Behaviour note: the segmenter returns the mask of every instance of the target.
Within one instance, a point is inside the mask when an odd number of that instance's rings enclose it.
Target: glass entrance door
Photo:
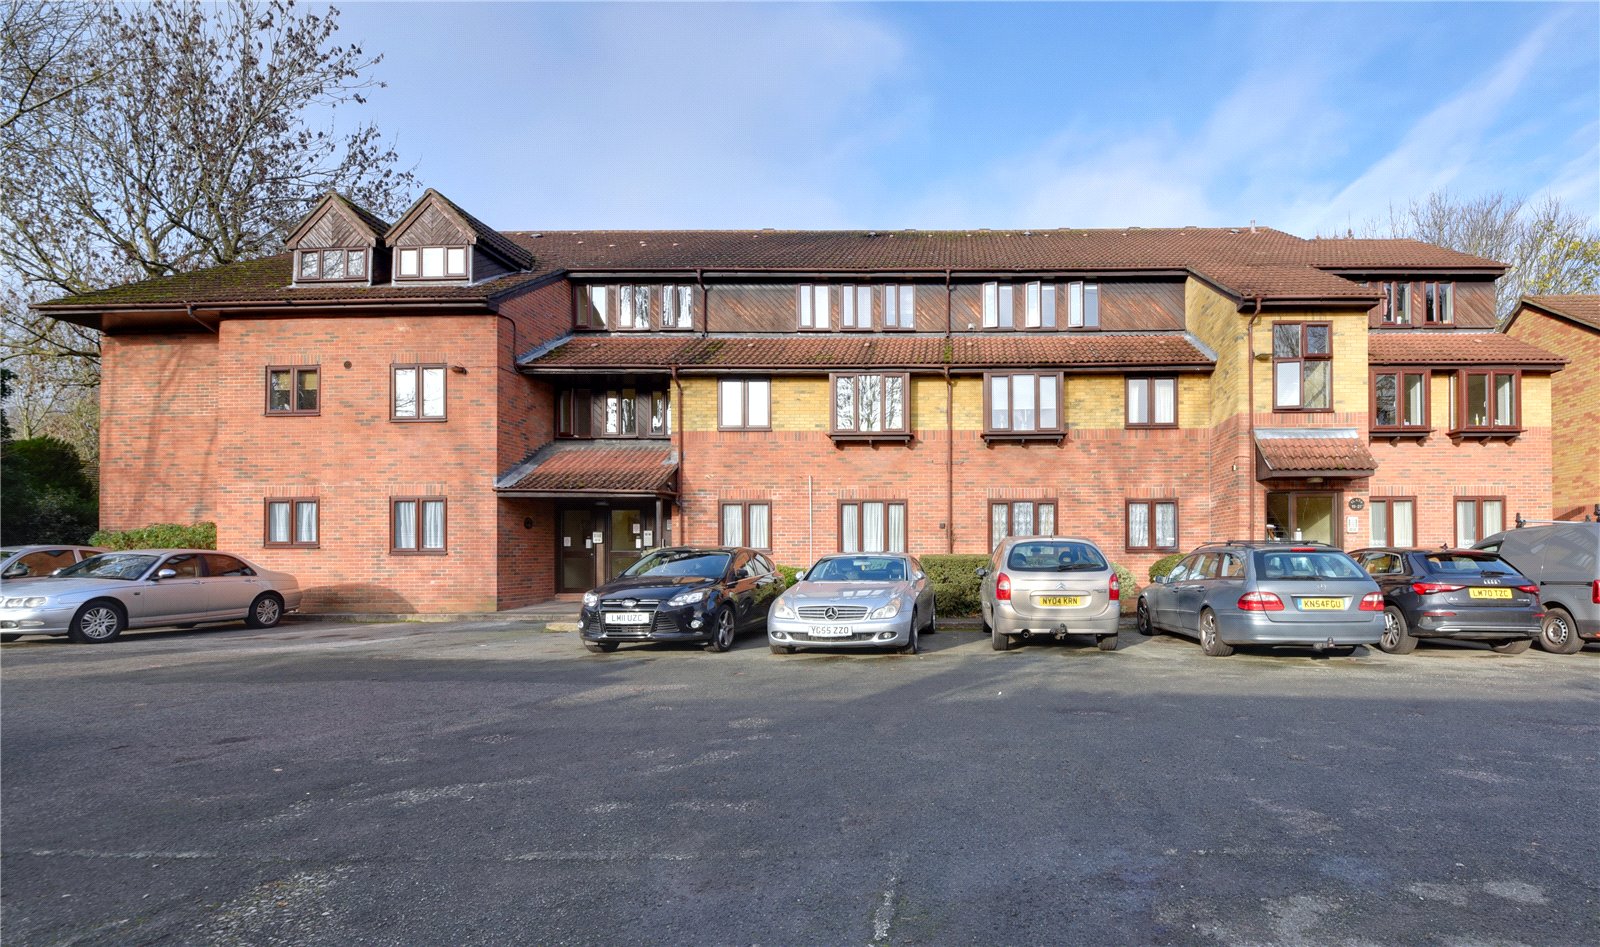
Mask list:
[[[1336,516],[1338,494],[1323,492],[1268,492],[1266,507],[1267,532],[1270,538],[1318,542],[1339,546]]]
[[[643,542],[644,518],[640,509],[612,509],[609,514],[609,532],[607,537],[608,561],[607,581],[619,575],[642,557],[644,548]]]

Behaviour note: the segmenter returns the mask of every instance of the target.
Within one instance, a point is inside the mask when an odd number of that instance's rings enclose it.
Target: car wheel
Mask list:
[[[917,618],[913,613],[908,642],[898,649],[900,654],[907,655],[916,655],[919,651],[919,632]]]
[[[929,619],[924,629],[924,633],[929,634],[934,634],[937,630],[936,625],[937,619],[936,608],[936,604],[930,607],[930,612]]]
[[[1007,651],[1012,648],[1013,642],[1010,636],[1003,634],[996,629],[991,628],[990,631],[992,649],[996,651]]]
[[[584,647],[592,653],[601,654],[607,654],[615,652],[618,647],[618,643],[614,642],[598,642],[584,641]]]
[[[1506,654],[1520,654],[1528,651],[1532,643],[1532,639],[1523,638],[1492,644],[1491,649],[1497,653]]]
[[[1148,637],[1153,635],[1155,630],[1151,618],[1146,600],[1142,597],[1137,601],[1136,612],[1136,630],[1140,635]]]
[[[1201,614],[1199,625],[1199,633],[1201,646],[1204,653],[1209,656],[1222,657],[1234,654],[1234,648],[1221,640],[1219,633],[1215,614],[1208,609]]]
[[[246,624],[252,628],[271,628],[280,623],[283,613],[283,600],[276,593],[268,592],[260,595],[253,601],[246,616]]]
[[[1541,626],[1540,645],[1543,650],[1556,654],[1574,654],[1583,647],[1583,640],[1578,636],[1573,617],[1564,608],[1552,607],[1547,612]]]
[[[0,634],[0,643],[9,643],[18,640],[23,635],[17,634]]]
[[[733,646],[735,635],[735,619],[732,606],[730,605],[721,611],[712,639],[703,646],[707,652],[726,652]]]
[[[1384,613],[1384,630],[1379,642],[1380,649],[1389,654],[1408,654],[1414,651],[1418,644],[1418,639],[1409,633],[1409,625],[1402,611],[1397,606],[1387,606]]]
[[[118,605],[105,601],[96,601],[85,605],[74,617],[69,626],[68,638],[75,643],[107,643],[117,638],[125,627],[125,619]]]
[[[1100,651],[1115,651],[1118,643],[1118,639],[1116,635],[1109,635],[1107,636],[1101,636],[1097,638],[1097,645]]]

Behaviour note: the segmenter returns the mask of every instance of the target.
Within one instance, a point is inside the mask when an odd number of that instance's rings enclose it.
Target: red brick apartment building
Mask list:
[[[1464,543],[1552,505],[1551,381],[1566,359],[1494,329],[1493,289],[1501,264],[1408,240],[1309,240],[1263,228],[988,231],[496,232],[431,189],[393,225],[332,194],[319,203],[277,256],[55,301],[45,311],[103,331],[102,523],[108,528],[214,519],[221,545],[299,575],[311,610],[456,611],[508,608],[591,587],[660,543],[746,543],[794,566],[839,549],[982,553],[1009,531],[1086,535],[1132,569],[1206,540],[1277,533],[1351,546],[1373,542]]]

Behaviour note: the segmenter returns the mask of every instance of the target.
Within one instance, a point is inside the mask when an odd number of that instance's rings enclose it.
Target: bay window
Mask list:
[[[906,552],[906,505],[903,500],[841,501],[840,506],[840,551],[845,553],[868,552]]]
[[[858,373],[832,375],[833,401],[833,435],[909,434],[906,396],[909,385],[908,374],[899,374]]]
[[[1331,323],[1280,323],[1273,326],[1273,346],[1274,408],[1280,411],[1331,409]]]
[[[1429,372],[1422,370],[1375,370],[1372,375],[1373,397],[1371,427],[1374,432],[1426,432],[1429,428]]]
[[[1469,434],[1519,433],[1520,373],[1514,370],[1463,370],[1451,376],[1449,381],[1450,423],[1451,432]]]

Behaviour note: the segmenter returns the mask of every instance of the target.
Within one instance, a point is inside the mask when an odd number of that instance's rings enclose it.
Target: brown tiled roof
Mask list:
[[[962,335],[949,339],[935,335],[831,334],[806,335],[681,337],[645,336],[574,336],[521,360],[528,370],[616,370],[645,367],[715,370],[817,370],[860,368],[953,368],[1010,365],[1112,368],[1153,366],[1210,368],[1214,361],[1185,334],[1119,334],[1063,333],[1028,335]]]
[[[597,491],[631,493],[670,493],[677,466],[671,446],[649,443],[618,444],[614,441],[588,442],[558,442],[544,446],[527,461],[503,477],[496,487],[502,491],[553,493],[584,493]]]
[[[1348,475],[1374,472],[1378,464],[1355,429],[1266,429],[1255,432],[1258,455],[1268,474],[1277,475],[1287,472],[1319,472],[1337,475]]]
[[[1522,304],[1535,306],[1591,328],[1600,329],[1600,295],[1590,294],[1548,294],[1523,297]]]
[[[1501,333],[1438,330],[1402,331],[1378,330],[1369,335],[1369,362],[1374,365],[1412,365],[1447,366],[1489,364],[1557,368],[1568,363],[1563,357]]]
[[[1401,268],[1490,269],[1503,272],[1507,265],[1494,260],[1415,240],[1402,238],[1316,238],[1306,241],[1304,252],[1298,258],[1315,266],[1342,269],[1368,269],[1376,271]]]

